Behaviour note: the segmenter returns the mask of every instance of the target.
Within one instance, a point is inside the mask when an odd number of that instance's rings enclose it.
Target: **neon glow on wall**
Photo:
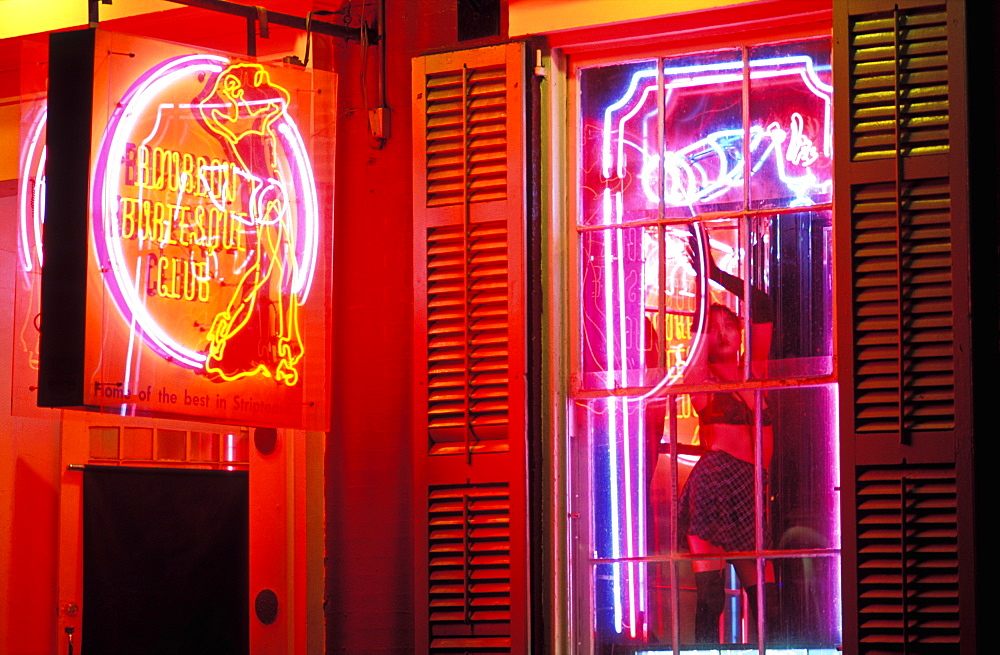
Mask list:
[[[318,247],[318,204],[312,168],[299,130],[288,110],[289,92],[273,82],[263,65],[234,61],[219,55],[184,55],[160,62],[132,84],[111,116],[98,150],[91,187],[93,241],[107,290],[132,335],[167,361],[218,381],[261,376],[291,387],[298,384],[303,347],[299,310],[308,297],[314,277]],[[204,306],[206,319],[194,325],[179,325],[171,319],[181,304]],[[189,102],[169,101],[174,87],[197,90]]]
[[[584,225],[613,227],[655,215],[661,206],[669,217],[695,216],[700,212],[721,210],[710,203],[732,203],[725,208],[741,210],[747,200],[779,207],[806,207],[830,201],[832,185],[832,87],[821,78],[810,56],[798,55],[762,58],[742,60],[672,66],[668,60],[662,71],[662,91],[658,89],[655,65],[632,74],[621,95],[603,107],[599,129],[596,171],[583,173],[590,195],[581,220]],[[585,233],[584,257],[588,289],[595,311],[584,318],[594,338],[584,346],[598,373],[593,388],[603,387],[611,392],[596,411],[602,418],[601,450],[592,464],[607,488],[598,502],[607,503],[607,536],[597,546],[597,558],[615,560],[607,565],[609,596],[602,596],[599,605],[609,601],[609,628],[626,637],[639,638],[645,636],[648,590],[646,565],[633,560],[647,555],[646,462],[643,456],[645,400],[662,395],[683,375],[686,364],[704,346],[704,325],[696,317],[706,315],[710,294],[705,267],[710,251],[721,269],[739,275],[739,263],[745,256],[737,242],[726,243],[711,239],[700,225],[691,232],[683,226],[667,229],[653,256],[637,255],[640,228],[621,227]],[[661,141],[660,120],[671,121],[675,105],[696,95],[719,98],[730,92],[738,101],[745,77],[776,98],[794,98],[751,114],[751,124],[705,121],[683,139]],[[666,279],[655,283],[654,295],[665,294],[681,314],[694,315],[697,327],[686,344],[675,344],[657,381],[644,377],[650,372],[641,356],[646,350],[644,325],[647,297],[646,276],[655,281],[665,275]],[[631,397],[620,395],[618,389],[648,385],[650,391]],[[655,265],[664,258],[667,271],[643,271],[644,261]],[[751,104],[766,105],[765,98],[751,94]],[[693,237],[697,257],[685,251]],[[674,277],[686,278],[686,284],[669,286]],[[754,116],[767,115],[765,122],[753,123]],[[659,93],[663,103],[662,111],[656,106]]]
[[[42,262],[42,227],[44,214],[46,145],[44,139],[47,111],[42,105],[30,122],[22,152],[20,168],[18,252],[22,271],[28,273],[40,270]]]

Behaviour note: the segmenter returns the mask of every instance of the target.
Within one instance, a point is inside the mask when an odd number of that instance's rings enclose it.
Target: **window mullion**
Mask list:
[[[743,186],[742,215],[738,223],[739,227],[738,232],[739,245],[742,255],[737,257],[737,262],[743,266],[743,285],[741,305],[744,309],[742,313],[744,348],[743,378],[748,381],[752,375],[751,364],[754,353],[752,353],[750,295],[750,274],[751,266],[749,261],[750,247],[749,231],[750,225],[747,214],[750,209],[751,159],[750,72],[749,49],[746,45],[741,50],[743,69],[742,92],[742,117],[743,137],[742,141],[743,173]]]

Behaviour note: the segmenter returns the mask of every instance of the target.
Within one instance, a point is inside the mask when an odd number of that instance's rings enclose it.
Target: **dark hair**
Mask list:
[[[709,308],[709,313],[716,312],[720,313],[730,322],[732,327],[737,330],[742,330],[742,323],[738,315],[728,307],[718,303],[712,303]]]

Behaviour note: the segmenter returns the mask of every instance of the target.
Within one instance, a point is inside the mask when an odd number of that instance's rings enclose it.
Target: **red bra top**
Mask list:
[[[745,425],[750,426],[754,425],[754,414],[740,394],[735,392],[713,392],[707,405],[699,414],[699,421],[703,424],[716,424]],[[773,410],[765,403],[762,419],[762,425],[767,426],[773,425]]]

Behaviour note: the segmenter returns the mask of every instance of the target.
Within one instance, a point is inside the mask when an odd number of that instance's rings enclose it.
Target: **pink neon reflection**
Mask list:
[[[19,230],[18,240],[22,271],[29,272],[42,265],[43,259],[41,238],[44,215],[45,176],[46,148],[44,137],[47,114],[47,108],[43,107],[30,124],[20,167]]]
[[[624,95],[605,110],[601,169],[605,179],[612,178],[612,168],[617,179],[626,179],[626,146],[639,152],[643,192],[651,203],[658,202],[657,178],[662,165],[665,178],[663,200],[669,206],[683,207],[711,200],[744,183],[744,167],[741,159],[743,130],[722,128],[661,156],[656,154],[659,149],[646,126],[647,119],[656,117],[656,110],[640,118],[643,143],[639,144],[627,137],[628,126],[656,93],[656,70],[645,70],[634,74]],[[749,125],[751,166],[751,175],[756,174],[767,161],[773,160],[778,177],[795,197],[792,206],[813,205],[812,195],[829,193],[832,183],[828,172],[821,177],[811,166],[821,164],[824,171],[829,170],[832,153],[832,87],[821,80],[809,56],[796,56],[749,60],[751,80],[786,78],[797,81],[821,102],[823,116],[820,134],[813,137],[806,134],[801,113],[792,111],[783,123],[773,121],[766,125]],[[664,105],[668,110],[678,89],[713,88],[722,84],[741,84],[743,78],[742,61],[664,68]],[[799,174],[790,173],[789,166],[801,169]]]

